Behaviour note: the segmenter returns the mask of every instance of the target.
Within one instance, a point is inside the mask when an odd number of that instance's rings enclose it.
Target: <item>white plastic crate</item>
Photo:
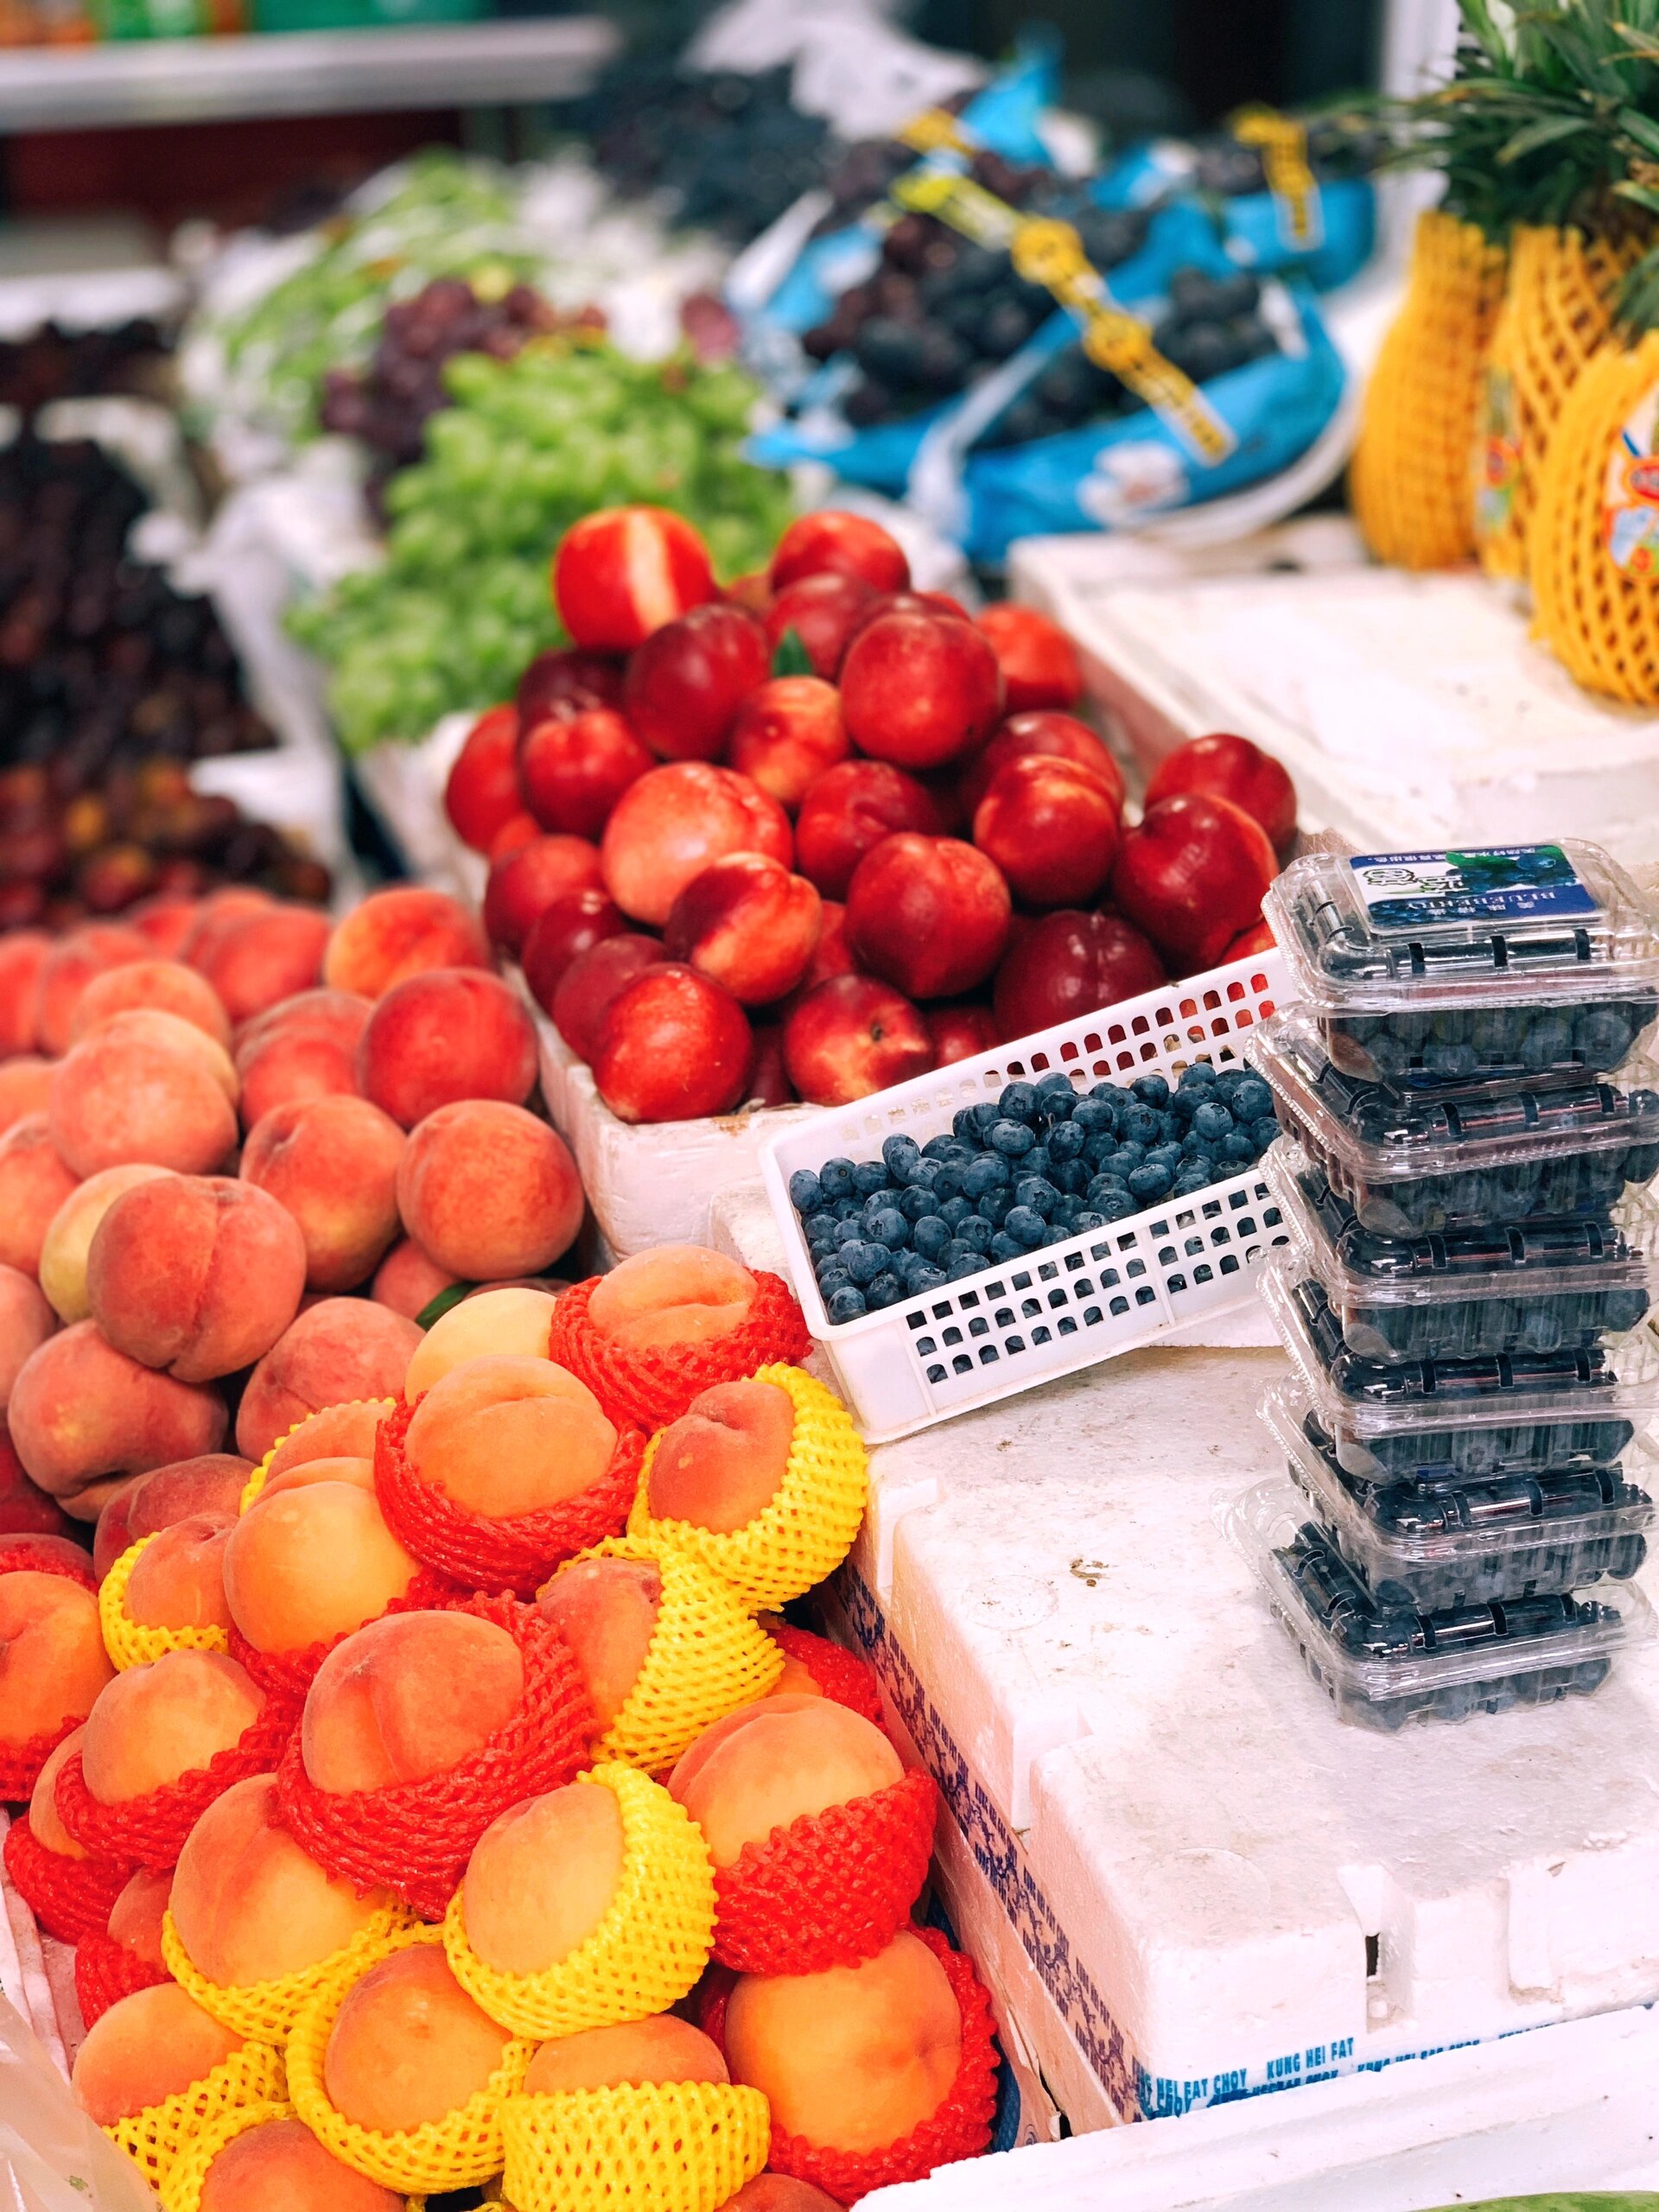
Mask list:
[[[834,1157],[872,1158],[887,1136],[901,1130],[921,1141],[949,1130],[957,1111],[995,1094],[1007,1083],[1062,1070],[1083,1085],[1157,1073],[1173,1079],[1195,1059],[1238,1065],[1252,1027],[1287,995],[1285,965],[1276,950],[1211,969],[920,1077],[844,1108],[822,1109],[808,1127],[771,1134],[761,1152],[761,1170],[806,1321],[868,1442],[882,1442],[1155,1340],[1198,1319],[1250,1302],[1256,1262],[1287,1236],[1260,1166],[1010,1263],[840,1325],[830,1324],[817,1287],[802,1225],[787,1193],[791,1174]]]

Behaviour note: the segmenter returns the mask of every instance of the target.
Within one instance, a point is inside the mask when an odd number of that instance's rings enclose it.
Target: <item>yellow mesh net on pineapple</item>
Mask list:
[[[245,2043],[213,2067],[207,2075],[161,2102],[105,2127],[105,2133],[130,2158],[153,2187],[161,2189],[176,2162],[207,2126],[218,2124],[230,2111],[280,2101],[284,2094],[284,2061],[282,2050],[262,2044]]]
[[[414,1923],[414,1915],[396,1904],[378,1908],[341,1949],[313,1967],[258,1983],[226,1986],[211,1982],[194,1965],[181,1939],[169,1910],[163,1913],[161,1948],[168,1971],[194,2000],[233,2032],[271,2044],[286,2044],[303,2002],[321,1982],[347,1970],[356,1961],[365,1967],[384,1955],[384,1938]]]
[[[1653,333],[1630,351],[1611,341],[1586,365],[1564,405],[1541,477],[1530,538],[1530,566],[1537,635],[1585,688],[1632,704],[1659,706],[1659,333]]]
[[[1481,373],[1502,298],[1505,256],[1478,227],[1434,210],[1420,218],[1406,299],[1380,350],[1365,397],[1361,431],[1350,470],[1351,503],[1363,534],[1376,557],[1409,569],[1452,566],[1475,551],[1469,461],[1481,390]]]
[[[144,1549],[156,1540],[154,1534],[138,1539],[115,1560],[99,1587],[98,1601],[101,1633],[111,1664],[119,1671],[150,1662],[176,1650],[196,1650],[226,1654],[229,1648],[227,1630],[216,1624],[167,1628],[147,1626],[133,1622],[126,1610],[126,1591],[133,1571]]]
[[[701,2082],[627,2086],[551,2094],[518,2094],[502,2107],[507,2154],[503,2193],[517,2212],[715,2212],[766,2165],[770,2139],[769,2107],[760,2091],[734,2085]]]

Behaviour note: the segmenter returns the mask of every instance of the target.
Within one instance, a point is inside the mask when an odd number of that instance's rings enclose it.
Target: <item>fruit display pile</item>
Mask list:
[[[457,834],[491,861],[484,920],[614,1113],[630,1122],[691,1119],[753,1103],[838,1103],[1262,945],[1261,902],[1294,830],[1295,796],[1283,768],[1240,738],[1199,740],[1174,752],[1153,780],[1140,823],[1125,827],[1122,772],[1095,732],[1072,715],[1082,682],[1065,633],[1031,609],[995,607],[974,621],[946,594],[912,592],[905,554],[876,523],[830,510],[801,518],[779,541],[767,569],[719,594],[696,531],[658,509],[593,514],[566,534],[555,561],[554,594],[574,646],[539,655],[522,673],[512,705],[493,709],[474,726],[450,775],[446,804]]]

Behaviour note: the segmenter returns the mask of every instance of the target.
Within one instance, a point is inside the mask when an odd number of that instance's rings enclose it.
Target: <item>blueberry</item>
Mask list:
[[[925,1294],[940,1287],[947,1280],[943,1269],[926,1262],[912,1268],[909,1272],[907,1285],[909,1294],[913,1296]]]
[[[1141,1210],[1141,1202],[1126,1190],[1121,1196],[1110,1196],[1097,1199],[1093,1210],[1103,1215],[1108,1224],[1128,1217]]]
[[[1069,1127],[1081,1130],[1085,1136],[1092,1137],[1099,1133],[1111,1133],[1116,1128],[1116,1111],[1110,1102],[1092,1095],[1078,1102],[1070,1119]]]
[[[941,1171],[937,1160],[920,1158],[912,1172],[909,1188],[919,1187],[932,1193]]]
[[[1092,1208],[1098,1210],[1106,1200],[1128,1195],[1128,1185],[1124,1179],[1113,1175],[1101,1175],[1091,1179],[1085,1193],[1086,1203]]]
[[[852,1195],[854,1191],[854,1168],[851,1160],[838,1157],[826,1161],[817,1172],[822,1194],[835,1200]]]
[[[931,1186],[936,1201],[942,1205],[945,1200],[963,1196],[963,1170],[953,1164],[938,1164]]]
[[[940,1134],[927,1141],[921,1147],[923,1158],[942,1163],[953,1158],[957,1147],[954,1138]]]
[[[979,1134],[974,1117],[975,1109],[964,1108],[957,1111],[953,1117],[952,1125],[953,1135],[958,1141],[972,1149],[977,1149]]]
[[[810,1243],[828,1243],[832,1240],[837,1220],[835,1215],[826,1211],[820,1210],[813,1212],[805,1218],[803,1224],[804,1231]]]
[[[1017,1119],[1005,1117],[998,1120],[989,1131],[989,1142],[995,1151],[1007,1158],[1019,1159],[1030,1151],[1035,1144],[1035,1135],[1029,1127]],[[1018,1090],[1025,1087],[1015,1085],[1008,1089]]]
[[[1215,1179],[1214,1170],[1211,1164],[1200,1159],[1186,1162],[1177,1173],[1170,1194],[1178,1198],[1192,1195],[1206,1187]]]
[[[1161,1142],[1147,1151],[1143,1164],[1151,1165],[1155,1164],[1166,1165],[1173,1173],[1179,1166],[1182,1155],[1181,1143]]]
[[[1070,1077],[1059,1071],[1051,1071],[1040,1078],[1036,1087],[1039,1097],[1047,1098],[1063,1094],[1069,1098],[1075,1096]]]
[[[1221,1071],[1217,1077],[1215,1085],[1217,1095],[1223,1101],[1230,1103],[1240,1085],[1251,1080],[1251,1072],[1249,1069],[1231,1068]]]
[[[868,1286],[865,1294],[868,1304],[871,1310],[880,1310],[899,1302],[906,1294],[898,1277],[890,1271],[882,1271]]]
[[[891,1255],[884,1247],[868,1242],[860,1242],[843,1247],[842,1261],[854,1284],[862,1287],[874,1281],[876,1275],[890,1266]]]
[[[1049,1133],[1046,1142],[1051,1162],[1072,1161],[1082,1156],[1088,1134],[1087,1125],[1080,1125],[1075,1118],[1057,1124]]]
[[[1172,1108],[1160,1112],[1160,1142],[1179,1144],[1188,1125]]]
[[[1139,1167],[1128,1177],[1128,1187],[1132,1195],[1144,1204],[1154,1203],[1169,1192],[1174,1180],[1173,1173],[1166,1165],[1147,1163]]]
[[[1108,1131],[1092,1135],[1089,1138],[1084,1156],[1090,1166],[1097,1172],[1119,1149],[1119,1141],[1114,1133]]]
[[[990,1251],[990,1259],[1000,1264],[1007,1264],[1022,1260],[1027,1255],[1027,1247],[1007,1234],[999,1231],[993,1238]]]
[[[1129,1177],[1144,1164],[1144,1148],[1139,1146],[1122,1145],[1101,1163],[1100,1172],[1118,1176],[1127,1184]]]
[[[823,1269],[817,1279],[820,1294],[827,1304],[838,1291],[851,1287],[851,1278],[844,1268],[838,1266]]]
[[[966,1196],[956,1196],[944,1202],[938,1208],[939,1216],[954,1233],[957,1230],[961,1224],[974,1213],[974,1206]]]
[[[1047,1231],[1047,1223],[1043,1216],[1029,1206],[1017,1205],[1011,1209],[1005,1224],[1006,1230],[1027,1250],[1035,1249],[1045,1241]]]
[[[912,1230],[912,1243],[914,1249],[930,1262],[937,1262],[950,1239],[950,1230],[945,1221],[936,1213],[930,1213],[916,1222]]]
[[[845,1222],[857,1219],[861,1214],[861,1202],[855,1197],[849,1195],[834,1201],[833,1209],[837,1222]]]
[[[1217,1154],[1221,1160],[1240,1166],[1253,1162],[1257,1156],[1256,1147],[1251,1137],[1244,1131],[1236,1129],[1221,1139],[1217,1147]]]
[[[804,1217],[817,1212],[821,1207],[823,1196],[817,1174],[810,1170],[801,1169],[791,1175],[788,1186],[790,1198],[798,1212]]]
[[[1197,1134],[1214,1142],[1230,1134],[1234,1127],[1233,1117],[1225,1105],[1217,1103],[1202,1105],[1193,1117],[1192,1127]]]
[[[1039,1141],[1018,1164],[1018,1173],[1048,1177],[1051,1167],[1051,1155],[1046,1144]]]
[[[964,1250],[963,1255],[952,1262],[946,1271],[948,1281],[962,1281],[982,1273],[986,1266],[985,1257],[976,1251]]]
[[[999,1109],[994,1101],[979,1102],[969,1111],[974,1125],[976,1141],[982,1145],[988,1141],[989,1130],[1001,1116]]]
[[[979,1215],[973,1215],[958,1225],[956,1240],[984,1255],[989,1252],[995,1232],[992,1224]]]
[[[1106,1225],[1106,1216],[1090,1208],[1084,1208],[1077,1214],[1071,1225],[1075,1234],[1091,1232]]]
[[[1034,1211],[1046,1218],[1052,1216],[1058,1194],[1054,1186],[1042,1178],[1027,1176],[1016,1182],[1014,1194],[1017,1207]]]
[[[1148,1146],[1157,1141],[1161,1135],[1161,1126],[1159,1114],[1149,1107],[1137,1103],[1128,1109],[1119,1119],[1119,1134],[1125,1142]]]
[[[1142,1076],[1135,1079],[1131,1086],[1135,1096],[1141,1103],[1160,1110],[1167,1106],[1170,1096],[1169,1084],[1164,1077],[1154,1074]]]
[[[837,1291],[829,1303],[827,1310],[830,1320],[834,1324],[843,1324],[862,1317],[868,1310],[866,1299],[862,1290],[849,1286]]]
[[[1048,1179],[1062,1193],[1075,1196],[1083,1193],[1090,1179],[1090,1171],[1082,1161],[1074,1160],[1051,1166]]]
[[[1217,1141],[1205,1137],[1195,1128],[1191,1130],[1184,1140],[1181,1148],[1184,1160],[1208,1161],[1213,1160]]]
[[[1106,1079],[1094,1085],[1089,1094],[1090,1098],[1096,1102],[1110,1105],[1116,1113],[1127,1103],[1131,1095],[1121,1086]]]
[[[1001,1226],[1014,1203],[1012,1190],[1006,1185],[984,1194],[977,1202],[977,1211],[980,1217],[995,1226]]]
[[[834,1243],[836,1247],[842,1249],[854,1243],[863,1241],[862,1224],[861,1218],[855,1217],[837,1222],[834,1236]]]
[[[855,1192],[861,1197],[868,1197],[886,1189],[887,1181],[887,1172],[885,1163],[880,1161],[867,1161],[855,1164],[853,1173],[853,1183]]]
[[[997,1102],[1001,1116],[1017,1122],[1029,1123],[1035,1114],[1037,1103],[1036,1088],[1027,1083],[1016,1082],[1005,1086]]]
[[[1236,1121],[1248,1122],[1270,1115],[1273,1109],[1272,1093],[1267,1083],[1258,1075],[1252,1073],[1236,1089],[1230,1107]]]
[[[960,1239],[953,1238],[942,1257],[940,1263],[950,1274],[965,1259],[979,1260],[982,1255],[979,1252],[976,1245]]]
[[[1280,1125],[1275,1116],[1268,1116],[1253,1120],[1249,1126],[1249,1134],[1255,1147],[1258,1157],[1276,1140],[1281,1133]]]
[[[1007,1187],[1011,1180],[1011,1172],[1007,1160],[999,1153],[990,1152],[981,1154],[963,1172],[963,1195],[977,1201],[991,1192]]]
[[[895,1135],[888,1137],[882,1145],[883,1161],[895,1182],[902,1186],[910,1183],[921,1156],[919,1148],[912,1139],[904,1135]]]
[[[897,1207],[889,1205],[880,1207],[871,1217],[868,1225],[871,1240],[892,1250],[899,1249],[909,1243],[912,1226]]]
[[[1218,1077],[1213,1064],[1199,1059],[1184,1071],[1180,1079],[1181,1087],[1212,1086]]]

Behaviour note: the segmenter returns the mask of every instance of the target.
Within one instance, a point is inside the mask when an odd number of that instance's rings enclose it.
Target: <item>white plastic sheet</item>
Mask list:
[[[156,2198],[131,2164],[75,2105],[66,2081],[21,2014],[0,1995],[0,2212],[155,2212]]]

